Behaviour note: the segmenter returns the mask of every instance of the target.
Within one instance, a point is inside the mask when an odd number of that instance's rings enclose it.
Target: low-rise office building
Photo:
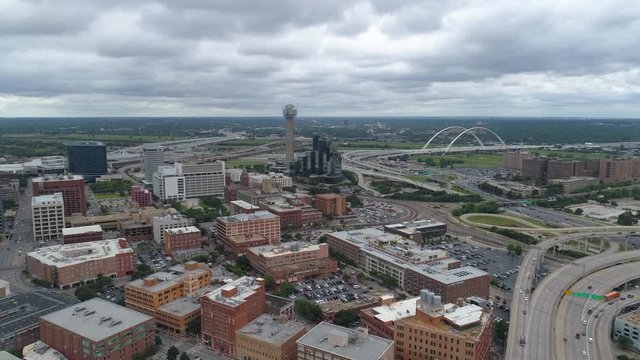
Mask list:
[[[268,245],[278,245],[280,242],[281,233],[279,217],[267,211],[258,211],[252,214],[239,214],[223,217],[218,217],[216,220],[217,239],[229,249],[236,254],[243,254],[248,248],[257,246]]]
[[[622,336],[626,337],[632,341],[632,347],[637,350],[640,350],[640,309],[632,312],[618,316],[614,319],[614,340],[618,340]]]
[[[246,254],[248,259],[253,267],[262,274],[270,276],[276,284],[287,282],[297,282],[305,279],[330,275],[337,271],[337,261],[333,259],[329,258],[329,248],[327,244],[311,244],[299,242],[290,242],[279,246],[270,245],[248,248]]]
[[[172,200],[184,200],[190,198],[196,198],[206,196],[220,196],[224,195],[225,181],[225,164],[221,161],[217,161],[213,163],[197,164],[186,164],[176,163],[172,166],[159,166],[153,176],[153,192],[161,201]]]
[[[90,225],[88,226],[74,227],[62,229],[63,240],[63,244],[71,244],[87,242],[103,240],[104,233],[100,225]]]
[[[241,359],[264,360],[297,360],[297,346],[296,341],[305,334],[307,330],[305,325],[299,322],[275,317],[267,314],[263,314],[240,329],[236,331],[236,358]]]
[[[201,335],[204,344],[213,350],[218,351],[227,356],[236,357],[236,334],[238,330],[265,313],[266,309],[264,280],[260,278],[254,278],[245,276],[206,294],[201,297]]]
[[[315,207],[321,212],[325,215],[340,216],[346,214],[346,196],[341,194],[320,194],[316,195],[315,200]]]
[[[384,230],[387,232],[399,235],[405,238],[412,240],[418,244],[422,244],[426,240],[445,235],[447,231],[447,225],[448,224],[432,220],[420,220],[416,221],[413,221],[387,225],[384,225]]]
[[[10,351],[18,350],[29,344],[33,343],[39,339],[39,317],[80,302],[76,299],[44,288],[39,288],[28,292],[13,294],[4,298],[0,298],[0,314],[2,314],[2,326],[0,326],[0,348]]]
[[[96,280],[99,275],[110,277],[121,277],[132,273],[135,265],[134,258],[134,251],[129,246],[125,239],[113,239],[74,244],[43,247],[27,254],[26,259],[26,270],[34,277],[52,284],[55,288],[64,289],[78,286]]]
[[[478,306],[466,303],[460,298],[454,303],[443,304],[440,297],[426,290],[422,290],[415,311],[415,315],[396,320],[394,325],[396,346],[395,351],[396,360],[441,359],[477,360],[489,360],[493,326],[493,317],[491,313]]]
[[[193,226],[192,226],[178,228],[168,229],[165,230],[164,249],[166,255],[173,257],[177,254],[196,251],[201,249],[202,247],[201,243],[204,238],[198,228]]]
[[[298,356],[298,360],[316,360],[329,359],[352,360],[392,360],[394,355],[394,341],[369,334],[366,328],[359,328],[354,330],[325,322],[322,322],[313,328],[297,341]]]
[[[57,350],[70,360],[91,360],[104,359],[109,360],[132,359],[135,354],[141,354],[155,342],[155,323],[152,317],[99,298],[95,298],[45,315],[40,318],[40,340]]]
[[[62,231],[65,226],[64,203],[62,192],[57,194],[36,196],[32,198],[32,221],[34,240],[39,242],[48,241],[57,241],[62,240]]]

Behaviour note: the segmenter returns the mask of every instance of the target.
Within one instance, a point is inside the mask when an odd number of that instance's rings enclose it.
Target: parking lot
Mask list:
[[[295,284],[296,290],[295,294],[290,296],[291,299],[301,298],[305,298],[318,304],[320,304],[331,301],[339,301],[346,303],[360,299],[371,290],[359,284],[350,285],[337,275],[330,277],[315,279],[299,282]]]
[[[391,222],[395,220],[401,219],[407,216],[408,212],[406,208],[393,204],[379,201],[363,200],[364,206],[361,208],[355,208],[351,210],[358,216],[356,222],[366,224]]]

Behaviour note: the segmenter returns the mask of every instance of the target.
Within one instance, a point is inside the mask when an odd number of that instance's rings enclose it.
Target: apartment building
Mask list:
[[[87,205],[85,191],[85,180],[83,176],[77,175],[47,175],[43,177],[37,177],[32,180],[33,196],[46,195],[51,195],[57,193],[62,193],[64,204],[64,210],[65,216],[80,215],[86,216]]]
[[[241,254],[251,247],[266,245],[278,245],[280,242],[281,233],[279,217],[267,211],[258,211],[252,214],[238,214],[225,217],[220,217],[216,219],[217,238],[229,249],[237,254]]]
[[[329,275],[337,271],[337,261],[333,259],[329,258],[329,248],[327,244],[311,244],[299,242],[290,242],[279,245],[269,245],[249,248],[246,253],[247,257],[254,269],[262,274],[270,276],[276,284],[287,282],[296,282],[311,278]]]
[[[236,358],[241,359],[264,360],[297,360],[297,346],[296,341],[306,333],[307,329],[303,323],[296,321],[290,321],[285,318],[278,318],[268,314],[263,314],[240,329],[236,331]]]
[[[315,207],[321,212],[326,215],[340,216],[346,214],[346,196],[339,194],[318,194],[315,198]]]
[[[177,334],[185,334],[188,323],[200,316],[200,305],[198,299],[204,289],[209,289],[211,282],[211,270],[204,264],[190,261],[184,264],[175,265],[166,272],[156,272],[143,279],[133,280],[125,285],[125,305],[130,308],[152,316],[156,319],[158,327]]]
[[[514,170],[522,170],[523,164],[523,160],[533,158],[533,154],[528,152],[512,151],[507,152],[502,152],[502,167],[507,169]]]
[[[134,355],[144,353],[146,349],[154,343],[155,337],[155,323],[152,317],[99,298],[95,298],[45,315],[40,318],[40,340],[52,347],[71,360],[110,360],[133,359]]]
[[[178,228],[168,229],[165,230],[164,249],[166,255],[173,257],[180,253],[193,252],[202,249],[201,243],[204,238],[198,228],[193,226],[192,226]]]
[[[50,195],[46,195],[36,196],[32,198],[32,220],[34,240],[38,242],[49,241],[57,241],[62,240],[62,230],[65,226],[64,202],[62,193],[57,193]]]
[[[106,277],[121,277],[132,273],[135,265],[134,258],[134,251],[129,246],[125,239],[113,239],[73,244],[42,247],[32,252],[27,253],[26,260],[26,270],[35,278],[49,282],[55,287],[63,290],[78,286],[96,279],[99,274]]]
[[[635,159],[604,159],[600,160],[599,178],[603,183],[608,184],[624,182],[630,182],[637,183],[640,179],[640,159],[633,158]]]
[[[228,284],[206,294],[201,297],[201,334],[203,343],[214,351],[218,351],[224,355],[235,358],[237,354],[236,349],[236,332],[266,312],[265,288],[264,279],[244,276]]]
[[[88,226],[74,227],[62,229],[63,240],[63,244],[72,244],[85,242],[98,241],[103,239],[104,233],[100,225],[90,225]]]
[[[298,360],[320,360],[329,359],[352,360],[392,360],[394,356],[394,341],[369,334],[366,328],[351,329],[325,322],[321,322],[303,336],[297,342]]]
[[[400,360],[447,359],[472,360],[490,360],[490,352],[491,340],[493,329],[493,318],[491,313],[478,306],[466,303],[460,298],[454,303],[442,303],[440,297],[426,290],[422,290],[416,306],[415,315],[396,320],[394,325],[395,329],[395,359]]]

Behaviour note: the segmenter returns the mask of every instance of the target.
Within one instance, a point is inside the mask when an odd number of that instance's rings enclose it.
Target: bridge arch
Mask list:
[[[427,149],[427,148],[434,139],[441,134],[449,130],[456,129],[463,130],[463,132],[467,132],[467,129],[461,126],[449,126],[439,131],[430,138],[427,143],[423,146],[422,150]],[[483,144],[476,134],[472,133],[471,133],[475,138],[482,147],[484,145]]]
[[[471,128],[466,129],[454,138],[449,144],[443,154],[444,155],[448,152],[455,142],[462,136],[468,132],[472,132],[470,133],[477,139],[479,138],[471,131],[478,130],[483,130],[488,131],[494,135],[501,143],[504,148],[506,145],[504,141],[493,131],[487,128],[483,127],[473,127]],[[481,146],[483,146],[482,142],[481,144],[480,142]]]

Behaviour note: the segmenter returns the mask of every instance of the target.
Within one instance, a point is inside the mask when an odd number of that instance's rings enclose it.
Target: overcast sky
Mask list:
[[[0,0],[0,116],[169,116],[280,115],[283,104],[295,103],[300,116],[344,115],[414,115],[418,116],[463,115],[587,116],[640,117],[640,1],[564,0],[521,1],[393,0],[365,1],[339,0],[168,0],[146,1],[124,0]]]

